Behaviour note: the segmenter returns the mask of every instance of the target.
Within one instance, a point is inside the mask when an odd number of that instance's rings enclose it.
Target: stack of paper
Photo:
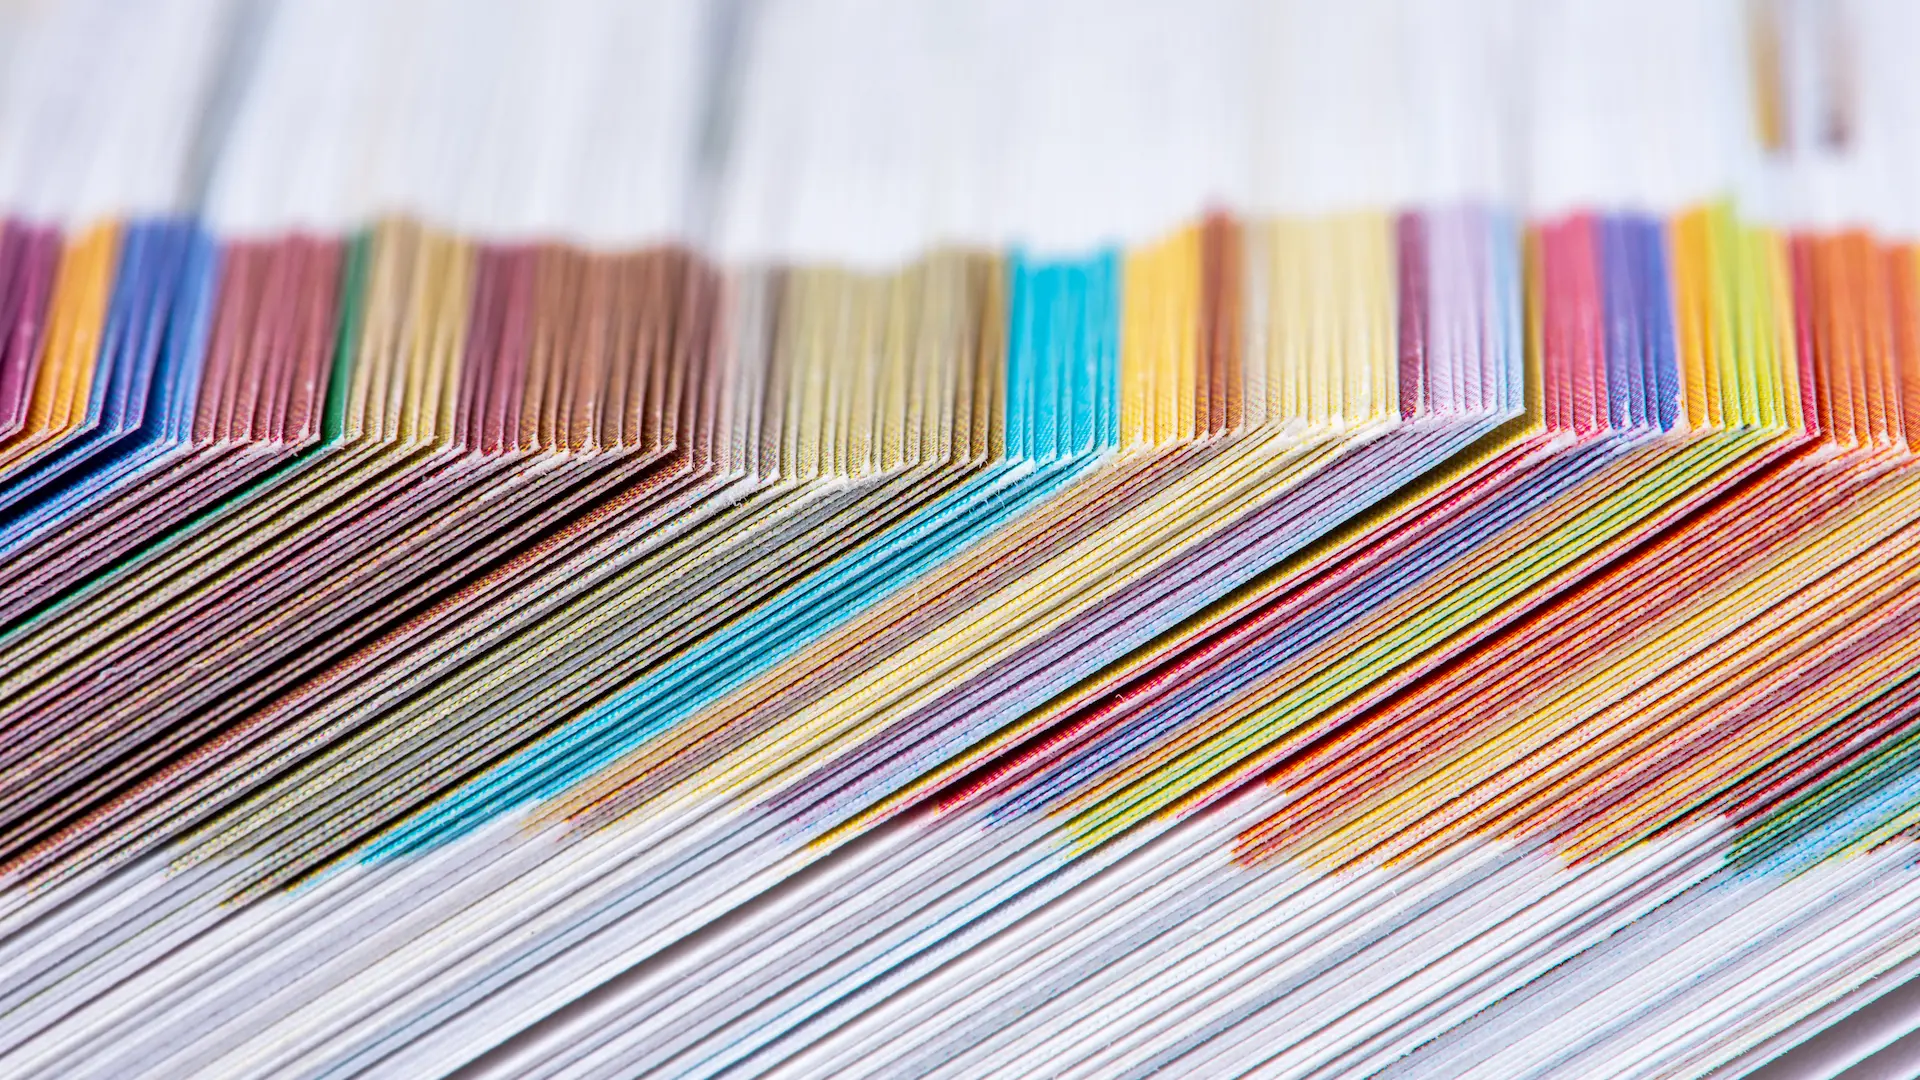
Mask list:
[[[501,0],[65,0],[0,8],[0,1064],[6,1076],[1832,1076],[1920,1027],[1899,1009],[1920,958],[1920,72],[1908,61],[1920,22],[1902,3],[1203,0],[1199,3]]]

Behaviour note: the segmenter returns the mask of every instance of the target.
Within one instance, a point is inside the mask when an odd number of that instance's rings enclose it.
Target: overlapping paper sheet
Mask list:
[[[1920,24],[1897,4],[1860,4],[1846,24],[1792,5],[1407,3],[730,4],[69,0],[0,14],[0,1073],[23,1076],[1701,1076],[1759,1069],[1920,972],[1920,244],[1920,86],[1899,46]]]

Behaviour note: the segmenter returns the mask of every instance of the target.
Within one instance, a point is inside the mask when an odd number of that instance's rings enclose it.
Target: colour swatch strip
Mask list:
[[[1919,19],[1902,4],[1214,0],[1201,3],[497,0],[67,0],[0,11],[0,1072],[21,1077],[1697,1077],[1838,1075],[1920,1028],[1899,1008],[1920,955],[1920,126]]]

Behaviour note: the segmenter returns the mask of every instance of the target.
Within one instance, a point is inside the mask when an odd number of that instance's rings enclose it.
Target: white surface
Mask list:
[[[218,71],[232,3],[227,0],[42,0],[0,6],[0,213],[21,214],[39,221],[79,227],[109,217],[177,212],[186,208],[191,157],[203,104]]]
[[[706,65],[707,4],[695,0],[630,5],[603,0],[285,0],[273,13],[213,183],[208,216],[222,233],[258,234],[305,228],[334,232],[356,228],[383,214],[404,213],[487,238],[557,238],[598,246],[628,246],[684,234]]]
[[[1380,209],[1464,197],[1498,198],[1511,190],[1504,102],[1511,70],[1511,3],[1500,0],[1367,0],[1335,7],[1302,0],[1203,0],[1182,4],[1074,0],[1042,5],[1016,0],[955,4],[838,0],[768,0],[749,33],[717,233],[723,256],[887,264],[946,241],[1075,253],[1104,243],[1148,241],[1214,207],[1265,213],[1316,213],[1355,208]]]

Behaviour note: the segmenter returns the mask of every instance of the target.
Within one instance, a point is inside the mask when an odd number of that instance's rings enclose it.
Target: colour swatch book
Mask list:
[[[862,2],[858,0],[44,0],[0,5],[0,1075],[28,1077],[1855,1077],[1920,1071],[1920,118],[1920,17],[1896,0],[1361,0]]]

